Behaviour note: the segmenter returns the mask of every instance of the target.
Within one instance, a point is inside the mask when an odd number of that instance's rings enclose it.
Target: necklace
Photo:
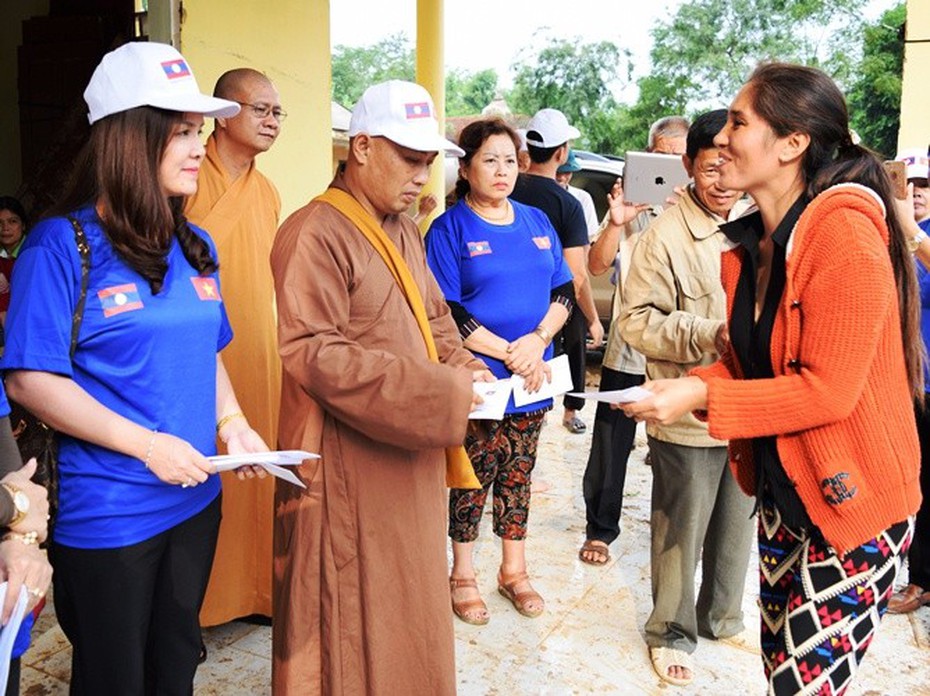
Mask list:
[[[481,211],[472,200],[470,194],[466,194],[465,199],[465,203],[473,212],[486,221],[498,224],[505,224],[511,222],[513,217],[512,207],[510,203],[509,199],[505,199],[505,207],[502,213],[495,216],[488,215]]]

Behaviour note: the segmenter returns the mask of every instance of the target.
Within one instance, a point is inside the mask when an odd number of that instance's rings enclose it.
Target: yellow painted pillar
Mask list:
[[[902,80],[901,116],[898,140],[898,149],[911,148],[926,148],[930,142],[930,129],[927,116],[930,112],[930,92],[926,88],[926,70],[930,62],[930,3],[925,0],[908,0],[907,9],[904,64]]]
[[[238,67],[252,67],[265,73],[275,83],[288,116],[277,140],[270,150],[257,158],[257,167],[274,182],[282,197],[282,219],[326,188],[332,177],[331,74],[329,0],[239,0],[233,4],[226,0],[191,0],[185,3],[181,26],[181,51],[190,62],[202,91],[211,92],[217,78],[227,70]]]
[[[444,58],[444,0],[417,0],[416,73],[416,80],[429,91],[433,99],[440,128],[445,130],[445,81]],[[421,229],[425,231],[433,219],[445,209],[444,202],[445,194],[443,153],[440,153],[433,165],[429,182],[424,189],[423,195],[431,193],[437,197],[439,204],[433,214],[421,223]]]

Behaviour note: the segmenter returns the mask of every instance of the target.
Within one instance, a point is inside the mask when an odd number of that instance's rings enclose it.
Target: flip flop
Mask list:
[[[608,546],[605,542],[590,539],[585,541],[579,551],[579,559],[586,564],[597,566],[602,566],[607,564],[611,559]],[[596,554],[595,559],[586,558],[583,554],[590,553]]]
[[[578,417],[576,416],[571,419],[563,421],[563,426],[570,432],[574,434],[580,434],[586,432],[586,424]]]
[[[661,647],[650,647],[650,657],[654,670],[661,679],[675,686],[686,686],[692,682],[694,672],[692,656],[685,652],[677,649],[659,646]],[[673,666],[682,667],[689,670],[693,676],[686,678],[672,677],[667,671]]]

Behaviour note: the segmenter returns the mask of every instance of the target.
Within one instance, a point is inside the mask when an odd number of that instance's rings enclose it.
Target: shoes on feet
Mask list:
[[[893,594],[889,600],[887,606],[887,613],[892,614],[903,614],[910,613],[923,606],[930,603],[930,591],[926,591],[920,586],[913,584],[909,584],[903,589]]]
[[[563,420],[563,426],[570,432],[574,434],[580,434],[586,432],[586,425],[579,417],[575,416],[570,419]]]
[[[591,539],[587,539],[583,544],[579,551],[579,559],[583,562],[591,565],[600,566],[607,564],[610,560],[610,556],[607,544],[603,541]]]
[[[485,625],[490,621],[486,603],[480,598],[456,601],[453,596],[456,590],[462,588],[478,588],[476,578],[450,578],[450,594],[453,595],[452,606],[453,613],[464,622],[473,625]]]
[[[520,614],[529,618],[539,617],[544,611],[544,599],[532,588],[522,591],[517,591],[516,587],[524,582],[529,587],[529,578],[526,572],[517,573],[512,575],[504,575],[502,571],[498,572],[498,590],[500,594],[510,601],[513,606]],[[531,609],[527,607],[535,603],[537,608]]]
[[[650,647],[650,658],[654,669],[659,677],[667,683],[678,686],[685,686],[691,683],[694,672],[692,656],[684,651],[672,648],[658,646],[660,647]],[[669,669],[675,666],[687,669],[691,675],[687,677],[676,677],[669,674]]]

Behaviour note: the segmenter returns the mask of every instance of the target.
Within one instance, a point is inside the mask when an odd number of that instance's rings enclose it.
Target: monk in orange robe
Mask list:
[[[262,73],[249,69],[236,69],[222,75],[213,93],[240,103],[243,108],[235,118],[217,118],[215,129],[208,139],[196,194],[187,201],[186,214],[191,221],[209,231],[217,247],[223,296],[235,338],[223,352],[223,359],[248,422],[271,446],[277,439],[281,370],[277,351],[274,288],[268,260],[279,221],[281,202],[275,186],[255,168],[255,157],[273,145],[284,116],[275,87]],[[272,477],[241,482],[231,472],[223,473],[222,520],[214,564],[200,618],[202,626],[218,625],[249,614],[271,616],[272,570],[272,534],[274,510],[274,485]]]

